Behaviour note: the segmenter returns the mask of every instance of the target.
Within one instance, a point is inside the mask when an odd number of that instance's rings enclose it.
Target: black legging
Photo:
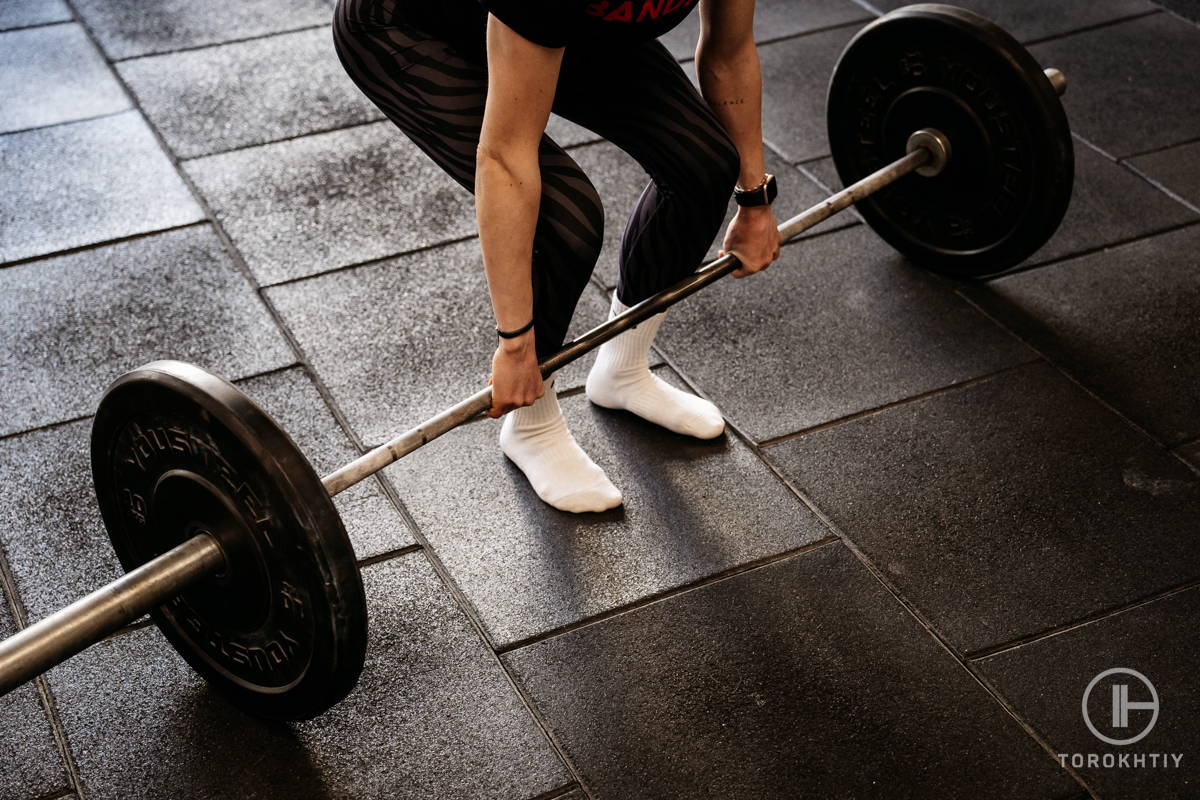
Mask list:
[[[721,225],[740,167],[737,151],[711,110],[663,45],[654,41],[617,47],[567,47],[564,56],[552,111],[601,135],[634,157],[651,176],[622,237],[618,296],[627,306],[641,301],[697,268]],[[445,27],[423,16],[431,6],[423,0],[338,0],[332,31],[337,52],[348,74],[385,115],[459,183],[473,193],[476,160],[487,87],[482,14],[460,17],[448,0]],[[532,254],[533,303],[538,357],[546,357],[562,345],[575,308],[597,260],[603,242],[603,215],[599,194],[575,161],[545,134],[539,146],[542,195]]]

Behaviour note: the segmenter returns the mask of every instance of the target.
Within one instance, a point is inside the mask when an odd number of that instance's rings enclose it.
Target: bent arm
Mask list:
[[[487,34],[488,88],[476,164],[476,212],[486,274],[498,328],[509,331],[524,326],[532,317],[531,255],[541,196],[538,144],[546,126],[554,96],[563,51],[536,45],[518,34],[494,16],[489,16]]]

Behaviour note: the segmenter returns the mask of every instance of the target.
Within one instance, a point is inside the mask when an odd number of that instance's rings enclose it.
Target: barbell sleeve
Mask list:
[[[209,534],[199,534],[112,582],[0,642],[0,696],[73,656],[178,594],[186,587],[201,579],[224,570],[225,560],[218,542]]]
[[[491,388],[485,387],[461,402],[448,408],[324,477],[322,483],[330,495],[335,495],[374,474],[408,454],[488,410],[491,405]],[[624,312],[574,339],[539,364],[543,376],[549,375],[623,332],[736,270],[741,264],[734,255],[728,254],[709,263],[671,287],[635,305]],[[929,149],[920,147],[781,224],[778,228],[781,244],[921,167],[931,156]]]

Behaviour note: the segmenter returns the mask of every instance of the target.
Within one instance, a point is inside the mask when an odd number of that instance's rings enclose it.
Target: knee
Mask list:
[[[540,212],[542,238],[558,252],[558,256],[581,268],[586,268],[586,276],[599,258],[603,244],[604,230],[604,215],[601,199],[595,187],[581,172],[568,179],[561,179],[548,182],[543,179],[543,193]]]
[[[737,150],[731,139],[722,131],[717,131],[705,141],[692,147],[681,174],[670,181],[674,194],[686,202],[709,203],[719,203],[723,209],[737,182],[740,170],[740,158]]]

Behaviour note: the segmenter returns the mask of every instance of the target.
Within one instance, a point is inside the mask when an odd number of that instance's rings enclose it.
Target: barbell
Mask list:
[[[490,390],[485,388],[320,479],[290,437],[259,407],[229,382],[182,361],[158,361],[124,374],[108,388],[97,409],[91,435],[92,472],[102,519],[127,575],[0,642],[0,696],[148,612],[182,657],[235,704],[249,713],[282,721],[311,718],[337,703],[356,686],[366,655],[367,609],[355,555],[331,497],[490,408]],[[971,278],[997,274],[1023,261],[1049,238],[1065,213],[1073,182],[1073,153],[1068,123],[1059,100],[1066,80],[1058,70],[1044,69],[1004,30],[968,11],[927,3],[898,9],[869,24],[850,41],[835,68],[828,91],[827,118],[834,162],[845,188],[779,226],[782,242],[853,205],[880,236],[911,259],[941,273]],[[545,376],[737,269],[738,260],[729,254],[570,342],[539,365]]]

